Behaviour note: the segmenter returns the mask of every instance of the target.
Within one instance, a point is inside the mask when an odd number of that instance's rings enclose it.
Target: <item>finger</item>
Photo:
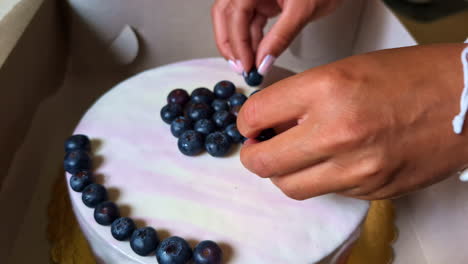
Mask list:
[[[325,161],[333,154],[331,149],[326,147],[319,135],[319,127],[311,123],[296,126],[266,141],[255,144],[244,145],[241,150],[241,161],[247,169],[261,177],[268,178],[289,174]]]
[[[251,46],[254,54],[255,54],[261,41],[263,37],[263,30],[267,22],[267,17],[258,13],[256,13],[252,21],[250,29],[251,41]]]
[[[369,177],[369,179],[364,183],[356,187],[344,191],[340,193],[339,194],[350,197],[354,197],[360,199],[364,199],[364,197],[369,197],[377,190],[384,188],[392,181],[393,181],[393,178],[381,179],[380,175],[373,175],[373,177]]]
[[[278,20],[260,42],[256,58],[256,65],[260,65],[263,59],[268,55],[277,57],[286,49],[301,30],[310,20],[315,10],[315,4],[309,4],[305,6],[298,1],[288,1],[292,4],[287,5]]]
[[[424,170],[409,167],[408,164],[403,164],[388,173],[386,182],[369,192],[356,194],[348,192],[344,192],[344,194],[360,199],[371,200],[394,199],[407,194],[430,186],[444,179],[449,175],[454,175],[450,173],[444,173],[437,177],[433,178],[429,181],[417,174],[422,174],[426,175],[432,173]]]
[[[235,61],[234,53],[232,52],[231,47],[229,40],[228,21],[227,17],[228,13],[227,11],[229,4],[230,0],[218,0],[213,6],[211,11],[213,28],[214,32],[216,45],[219,51],[223,57],[229,60]]]
[[[305,85],[298,83],[302,78],[290,77],[274,84],[263,90],[257,95],[249,98],[242,107],[238,115],[237,122],[237,126],[241,134],[248,138],[253,138],[257,136],[259,132],[265,129],[274,127],[288,122],[305,118],[307,108],[310,103],[304,97],[299,91],[301,89],[291,89]]]
[[[274,177],[270,180],[289,197],[298,200],[302,200],[326,194],[341,192],[353,187],[348,178],[346,172],[343,168],[335,166],[332,162],[324,162],[288,175]]]
[[[346,190],[340,193],[342,195],[355,198],[367,200],[372,200],[377,198],[381,199],[388,198],[396,190],[392,190],[391,186],[395,187],[396,179],[407,167],[405,163],[404,163],[394,168],[389,170],[371,169],[367,177],[361,180],[360,184],[352,189]],[[410,186],[410,181],[405,181],[405,186]],[[388,191],[388,189],[392,191],[391,193],[384,193]],[[366,170],[369,172],[369,169]]]
[[[241,61],[242,67],[247,73],[252,67],[254,62],[254,55],[251,45],[250,26],[253,18],[256,1],[244,0],[242,1],[237,1],[233,3],[233,8],[230,22],[229,27],[229,36],[231,47],[235,57]]]

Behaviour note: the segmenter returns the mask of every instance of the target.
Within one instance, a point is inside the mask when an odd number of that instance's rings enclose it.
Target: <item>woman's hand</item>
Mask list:
[[[221,53],[228,61],[235,71],[239,73],[248,72],[255,64],[261,74],[265,75],[269,68],[273,63],[275,58],[279,56],[290,44],[294,38],[308,22],[312,20],[332,12],[341,0],[226,0],[217,0],[213,6],[212,11],[212,16],[217,47]],[[268,33],[264,36],[263,31],[268,19],[280,14],[279,20]]]
[[[459,136],[453,132],[451,122],[459,110],[459,100],[463,86],[462,68],[460,54],[464,46],[459,44],[446,44],[386,50],[352,57],[324,66],[315,68],[279,82],[253,95],[243,106],[238,117],[238,128],[245,137],[254,138],[264,129],[295,121],[296,125],[264,143],[249,139],[241,150],[241,160],[246,168],[262,177],[268,178],[288,196],[300,200],[328,193],[340,193],[344,195],[364,199],[381,199],[395,197],[437,182],[468,165],[468,129]]]

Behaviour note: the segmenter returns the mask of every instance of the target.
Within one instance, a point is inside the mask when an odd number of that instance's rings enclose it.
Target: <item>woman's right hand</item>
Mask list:
[[[295,37],[302,29],[309,22],[332,12],[338,5],[341,0],[220,0],[216,0],[212,10],[212,17],[217,47],[222,55],[237,73],[249,72],[252,67],[256,66],[260,74],[265,75],[275,60],[290,44]],[[264,36],[263,31],[268,19],[277,15],[280,14],[279,19],[268,33]]]

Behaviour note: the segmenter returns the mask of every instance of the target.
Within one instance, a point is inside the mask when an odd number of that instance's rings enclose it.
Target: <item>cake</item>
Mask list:
[[[211,88],[220,80],[230,80],[237,86],[237,90],[247,95],[255,89],[247,87],[242,77],[234,74],[223,59],[211,58],[181,62],[145,71],[119,84],[104,95],[87,111],[75,129],[74,134],[85,134],[91,138],[96,180],[108,189],[109,199],[120,207],[121,215],[131,217],[139,227],[148,226],[155,228],[162,239],[173,235],[185,238],[192,247],[202,240],[212,240],[217,242],[223,250],[223,263],[244,264],[271,263],[308,263],[331,264],[344,263],[354,241],[358,238],[361,225],[366,216],[369,206],[368,202],[332,194],[301,201],[296,201],[287,197],[267,179],[260,178],[244,168],[239,159],[238,150],[226,157],[216,158],[204,153],[194,157],[185,156],[178,151],[176,139],[159,116],[160,109],[166,104],[166,95],[175,88],[183,88],[189,91],[201,86]],[[93,210],[83,204],[81,193],[73,191],[68,185],[73,211],[98,263],[157,263],[155,256],[139,256],[132,251],[128,241],[118,241],[112,237],[109,226],[98,225],[93,217]],[[264,86],[292,74],[282,68],[274,68],[264,82]],[[71,175],[66,173],[67,183]]]

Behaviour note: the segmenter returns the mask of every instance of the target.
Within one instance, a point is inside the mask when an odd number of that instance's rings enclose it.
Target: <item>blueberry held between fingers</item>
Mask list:
[[[179,88],[180,89],[175,89],[170,92],[167,97],[167,103],[170,104],[172,103],[175,104],[183,105],[187,103],[190,99],[190,97],[187,91]]]
[[[183,108],[181,105],[172,103],[166,105],[161,109],[160,114],[163,121],[168,124],[171,124],[173,120],[177,118],[178,116],[182,116],[183,114]]]
[[[193,120],[196,121],[202,119],[207,119],[211,118],[212,114],[213,114],[213,110],[210,106],[210,105],[203,103],[195,103],[191,105],[188,110],[188,117]]]
[[[257,93],[261,91],[261,89],[258,89],[254,91],[248,96],[250,97]]]
[[[238,130],[236,124],[234,123],[229,125],[228,125],[224,131],[230,138],[233,143],[238,143],[242,142],[243,138],[243,137]]]
[[[200,242],[200,243],[194,248],[193,257],[195,264],[220,264],[222,260],[222,250],[215,242],[208,240]]]
[[[204,87],[201,87],[194,90],[193,89],[191,96],[191,100],[196,103],[200,103],[211,104],[215,97],[214,93],[210,90]]]
[[[228,125],[236,122],[236,117],[230,112],[223,110],[225,111],[219,111],[214,113],[212,118],[215,124],[220,128],[224,128]]]
[[[90,170],[92,169],[92,161],[87,151],[81,150],[74,150],[67,153],[66,154],[64,158],[64,169],[68,172],[73,174],[79,172],[79,171]]]
[[[259,74],[256,68],[254,67],[253,67],[250,72],[245,75],[244,78],[245,82],[250,86],[258,86],[262,83],[263,79],[263,76]]]
[[[270,128],[269,129],[263,130],[260,134],[260,135],[256,137],[256,140],[261,141],[265,141],[270,139],[277,135],[274,129]]]
[[[224,80],[217,83],[214,88],[214,93],[216,97],[222,99],[226,99],[233,95],[235,92],[236,87],[235,86],[232,82],[225,80]]]
[[[130,241],[130,245],[133,251],[139,255],[146,256],[155,251],[159,243],[159,238],[157,234],[156,230],[150,227],[140,228],[135,230],[131,236]]]
[[[98,224],[108,226],[106,225],[111,225],[114,221],[115,220],[120,217],[120,213],[119,209],[116,204],[110,201],[106,201],[99,204],[95,207],[94,214],[94,218],[95,220]]]
[[[178,142],[178,147],[181,152],[185,155],[190,156],[194,156],[202,152],[204,148],[204,139],[201,133],[197,132],[193,130],[189,130],[187,131],[186,131],[179,137]]]
[[[126,240],[129,239],[132,234],[136,228],[136,226],[134,222],[131,218],[125,217],[120,217],[112,222],[111,229],[111,233],[114,238],[120,241]]]
[[[91,208],[95,207],[99,204],[107,200],[108,198],[107,194],[107,190],[101,185],[99,184],[93,183],[84,188],[83,192],[82,193],[82,200],[85,205]]]
[[[65,144],[64,143],[65,152],[69,152],[75,150],[83,150],[88,152],[91,150],[91,146],[90,139],[85,135],[79,134],[75,134],[77,135],[73,135],[66,139]]]
[[[191,129],[192,127],[192,122],[188,118],[181,116],[173,120],[171,126],[171,133],[176,137],[178,137],[184,132]]]
[[[70,179],[70,186],[74,191],[78,192],[82,192],[85,187],[86,187],[93,182],[93,175],[91,171],[80,171],[78,172],[73,174],[71,178]]]
[[[197,121],[194,126],[194,130],[204,135],[207,135],[215,131],[217,127],[213,121],[209,119],[201,119]]]
[[[229,105],[227,101],[222,99],[215,99],[212,103],[211,105],[214,111],[217,112],[215,111],[229,110]]]
[[[244,94],[236,93],[228,99],[229,102],[231,107],[237,106],[239,105],[243,105],[247,98]]]
[[[229,136],[222,132],[215,132],[208,135],[205,140],[205,148],[210,155],[216,157],[222,157],[226,155],[229,151],[231,147],[232,144],[230,139]]]
[[[173,236],[166,239],[161,242],[156,251],[156,257],[159,264],[187,264],[192,257],[192,251],[188,243],[183,239],[177,236]]]

